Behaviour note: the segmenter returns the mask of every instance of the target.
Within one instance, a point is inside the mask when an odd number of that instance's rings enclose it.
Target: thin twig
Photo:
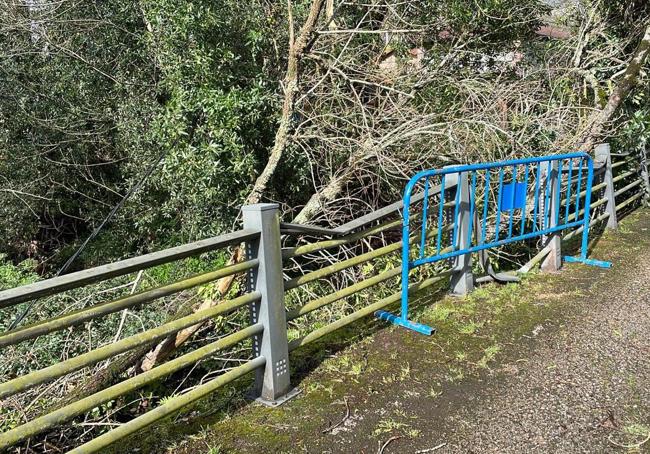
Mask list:
[[[123,310],[119,326],[116,333],[113,341],[114,343],[118,341],[122,331],[128,311],[128,308]],[[141,278],[143,274],[143,270],[140,270],[133,284],[130,294],[133,295],[135,292],[140,282]]]
[[[348,29],[342,29],[338,30],[319,30],[315,32],[321,35],[348,34],[397,34],[404,33],[402,34],[415,33],[422,33],[426,31],[423,29],[396,29],[374,30]]]
[[[403,437],[399,436],[395,436],[390,438],[379,448],[378,453],[379,454],[383,454],[384,449],[392,442]]]
[[[635,444],[627,445],[621,444],[616,442],[611,439],[611,434],[608,438],[608,441],[614,445],[625,449],[631,449],[638,448],[642,446],[649,441],[650,441],[650,431],[647,436],[644,440],[640,442]]]
[[[347,396],[343,398],[346,406],[346,413],[342,420],[338,423],[322,431],[322,433],[326,433],[330,432],[339,427],[343,424],[349,419],[350,415],[350,409],[348,401]]]
[[[446,446],[447,444],[448,443],[443,443],[439,445],[434,447],[416,451],[415,454],[423,454],[433,452]]]

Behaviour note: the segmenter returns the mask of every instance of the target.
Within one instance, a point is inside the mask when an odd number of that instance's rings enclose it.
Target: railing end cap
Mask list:
[[[262,211],[275,210],[279,209],[279,204],[275,203],[258,203],[260,204],[255,204],[245,205],[241,207],[241,211],[258,211],[256,212]]]

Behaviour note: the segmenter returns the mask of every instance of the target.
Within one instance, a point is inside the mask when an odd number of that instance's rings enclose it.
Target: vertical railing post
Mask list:
[[[605,165],[605,171],[603,174],[604,183],[606,184],[604,192],[604,196],[607,198],[606,211],[609,215],[607,224],[607,228],[612,229],[617,229],[618,225],[616,209],[615,190],[613,180],[613,174],[610,144],[606,143],[596,145],[595,150],[595,159],[596,163]]]
[[[257,258],[260,262],[257,268],[249,272],[248,279],[249,290],[261,293],[261,300],[251,305],[251,313],[252,323],[261,323],[264,328],[263,332],[253,338],[254,356],[263,356],[266,360],[265,368],[256,370],[255,387],[253,392],[258,401],[271,406],[279,405],[294,395],[290,388],[290,381],[286,313],[284,302],[283,273],[280,236],[279,211],[277,204],[256,204],[242,207],[244,229],[255,229],[261,233],[258,239],[247,243],[247,259]]]
[[[454,229],[455,234],[455,238],[452,237],[452,244],[455,240],[455,250],[469,249],[471,247],[469,234],[470,224],[470,194],[468,174],[466,171],[462,173],[452,173],[447,175],[447,182],[449,186],[456,185],[456,190],[461,192],[453,199],[458,201],[459,205],[453,212],[457,214],[457,218],[452,221],[457,224]],[[474,288],[474,279],[472,271],[472,259],[471,254],[464,254],[454,258],[454,263],[452,268],[451,283],[451,293],[455,295],[465,295],[471,292]]]
[[[550,165],[544,166],[543,170],[544,194],[548,185],[549,191],[548,204],[544,201],[544,219],[548,219],[548,228],[552,228],[558,226],[559,220],[559,210],[557,206],[559,202],[558,191],[561,191],[561,177],[558,173],[559,165],[558,161],[551,161]],[[558,271],[562,266],[561,243],[561,236],[560,232],[555,232],[545,237],[547,242],[546,245],[550,248],[550,252],[542,264],[541,269],[546,272]],[[576,218],[578,217],[578,213],[576,213]]]
[[[646,206],[650,205],[650,179],[648,159],[648,152],[645,143],[641,150],[641,161],[640,165],[641,177],[643,182],[644,200]]]

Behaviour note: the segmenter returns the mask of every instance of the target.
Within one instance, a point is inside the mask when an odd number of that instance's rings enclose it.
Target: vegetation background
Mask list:
[[[73,0],[0,0],[0,290],[54,275],[129,190],[154,166],[154,171],[75,262],[72,271],[232,231],[238,223],[239,207],[245,202],[272,201],[280,203],[286,220],[336,225],[398,199],[405,180],[417,170],[459,162],[475,162],[588,147],[605,137],[618,149],[644,150],[650,133],[650,87],[645,67],[630,75],[630,62],[649,38],[650,4],[643,0],[435,0],[400,1],[294,0],[157,0],[97,2]],[[0,362],[0,379],[5,379],[152,326],[217,292],[210,286],[190,293],[79,328],[74,342],[69,331],[5,351]],[[36,307],[26,320],[48,317],[212,268],[229,260],[224,254],[213,254],[66,294]],[[6,429],[45,409],[106,364],[81,372],[45,393],[37,387],[33,406],[17,400],[0,407],[0,429]],[[237,326],[245,320],[215,321],[199,333],[196,344],[214,340],[219,327]],[[126,410],[105,408],[88,417],[103,421],[128,417]],[[308,323],[325,323],[356,303],[347,301]],[[6,329],[25,305],[0,312],[0,329]],[[197,380],[228,365],[225,361],[200,366]],[[92,436],[92,431],[76,428],[60,440],[61,447],[74,438]],[[370,273],[387,266],[388,259],[358,273]],[[174,380],[156,395],[174,394]],[[317,283],[307,296],[326,290]],[[305,296],[295,295],[289,304],[298,304]],[[294,337],[306,327],[294,326]],[[14,360],[28,354],[28,362]]]

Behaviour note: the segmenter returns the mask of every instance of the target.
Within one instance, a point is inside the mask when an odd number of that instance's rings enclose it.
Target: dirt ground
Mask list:
[[[278,409],[270,409],[232,396],[230,410],[193,421],[192,426],[179,425],[167,435],[181,441],[158,444],[159,451],[194,453],[266,452],[391,453],[573,453],[650,452],[650,225],[650,210],[636,210],[622,222],[618,231],[603,234],[590,256],[615,263],[610,271],[573,264],[552,275],[532,274],[519,284],[482,286],[467,298],[452,298],[439,293],[423,296],[414,318],[439,328],[431,338],[370,319],[293,357],[293,381],[302,393]]]

